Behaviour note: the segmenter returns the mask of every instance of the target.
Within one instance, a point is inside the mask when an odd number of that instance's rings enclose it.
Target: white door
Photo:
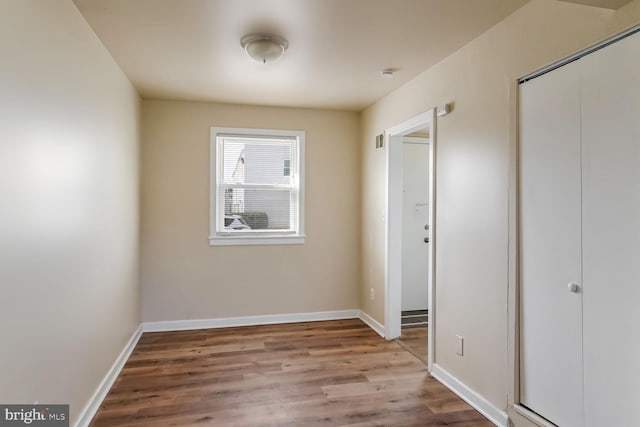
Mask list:
[[[416,138],[404,138],[403,143],[402,165],[403,199],[402,236],[402,310],[425,310],[428,306],[428,272],[429,244],[424,240],[429,238],[429,148],[428,139]]]
[[[571,282],[581,287],[581,220],[580,81],[575,62],[521,85],[520,90],[520,209],[521,323],[520,346],[521,378],[521,403],[559,426],[568,427],[583,425],[582,312],[582,292],[571,292],[568,287]]]
[[[640,34],[636,34],[583,58],[582,62],[583,230],[584,346],[585,425],[627,427],[640,425],[637,403],[640,398],[640,273]]]

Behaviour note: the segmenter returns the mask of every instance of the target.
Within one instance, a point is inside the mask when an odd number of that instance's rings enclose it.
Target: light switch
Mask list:
[[[456,335],[456,354],[463,356],[463,337],[459,335]]]

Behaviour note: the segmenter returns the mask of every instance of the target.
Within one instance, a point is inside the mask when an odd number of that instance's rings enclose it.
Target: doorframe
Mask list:
[[[436,225],[435,221],[436,195],[435,175],[437,146],[436,129],[436,112],[433,108],[385,130],[384,139],[387,148],[386,152],[385,247],[385,338],[389,340],[397,338],[401,335],[401,282],[402,260],[402,137],[420,129],[429,128],[429,209],[428,213],[430,230],[427,285],[428,291],[428,324],[429,328],[427,350],[428,371],[431,372],[434,361],[435,349],[435,254],[436,240]]]

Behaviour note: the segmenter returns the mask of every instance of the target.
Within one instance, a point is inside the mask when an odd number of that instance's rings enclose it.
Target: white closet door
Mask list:
[[[636,34],[586,57],[581,62],[583,86],[582,93],[583,189],[583,265],[585,421],[587,426],[605,426],[628,427],[640,425],[637,406],[640,398],[640,34]]]
[[[581,220],[580,83],[576,62],[520,85],[520,138],[521,320],[520,356],[521,362],[521,403],[556,424],[564,427],[583,426],[582,313],[582,294],[568,291],[568,283],[581,284]]]

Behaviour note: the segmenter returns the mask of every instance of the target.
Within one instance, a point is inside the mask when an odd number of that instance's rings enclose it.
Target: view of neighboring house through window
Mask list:
[[[212,178],[215,177],[212,187],[216,192],[212,206],[212,233],[209,239],[212,245],[247,244],[303,243],[302,217],[303,199],[303,175],[301,170],[302,158],[304,151],[304,132],[248,129],[232,129],[212,128],[212,169]]]

